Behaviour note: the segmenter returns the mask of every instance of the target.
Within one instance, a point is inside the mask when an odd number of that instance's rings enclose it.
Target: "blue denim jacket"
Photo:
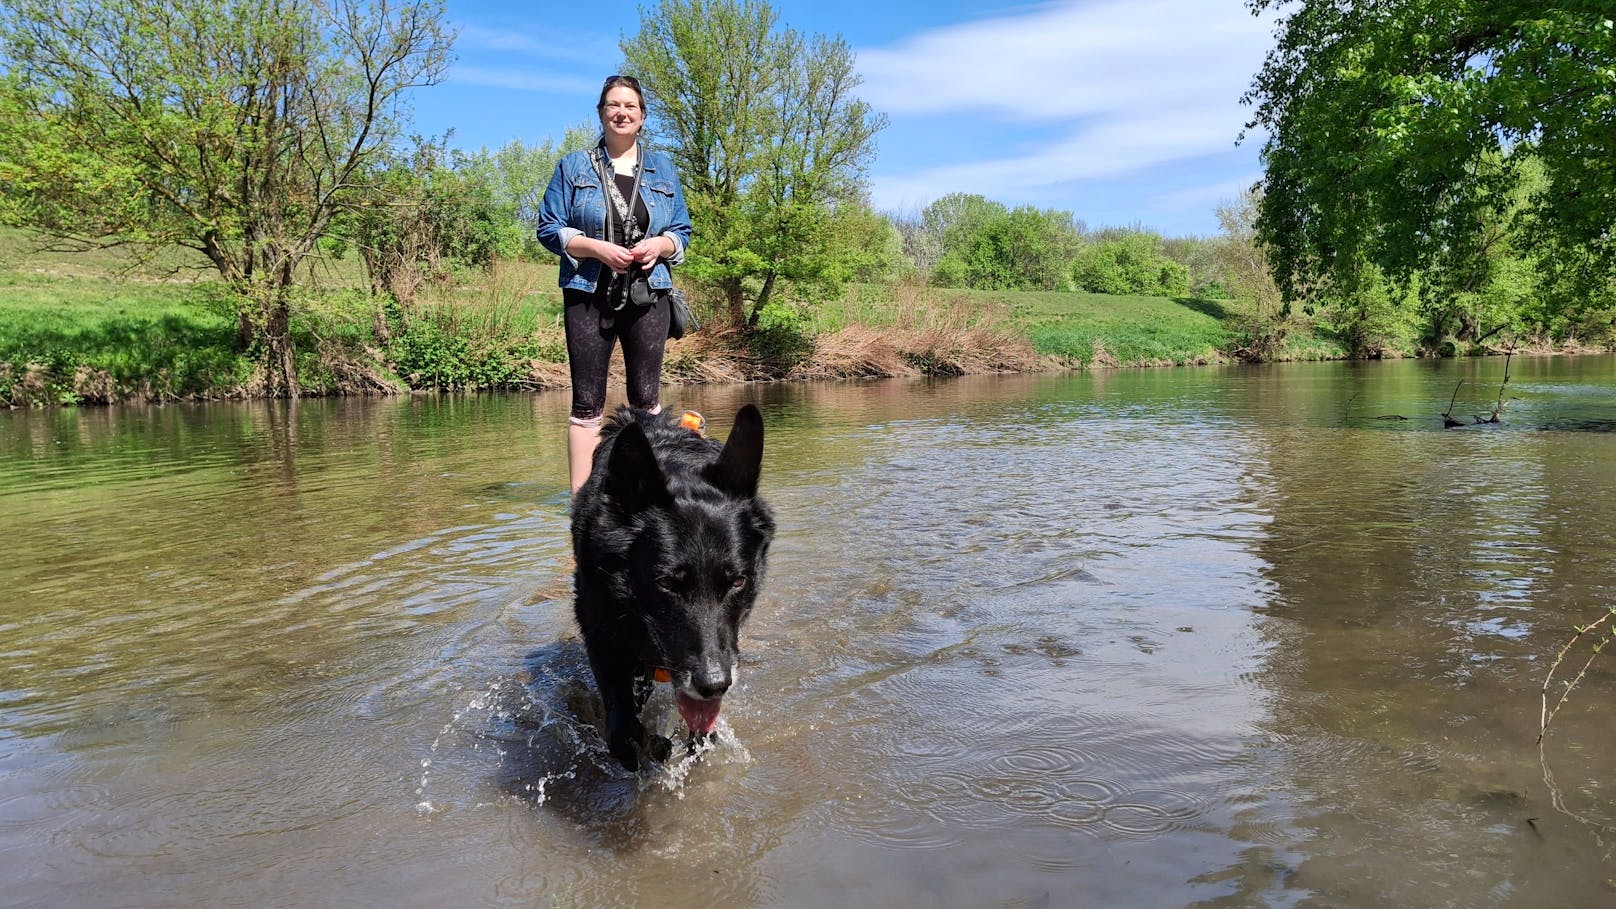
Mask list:
[[[559,283],[561,287],[594,292],[602,269],[602,263],[592,258],[577,259],[565,252],[566,245],[577,235],[604,240],[607,202],[594,161],[599,145],[595,149],[570,153],[560,160],[544,194],[536,236],[543,247],[561,257]],[[670,267],[682,263],[693,228],[672,160],[666,153],[647,149],[641,144],[641,194],[650,217],[646,236],[666,235],[674,241],[674,255],[658,261],[648,276],[650,286],[659,290],[672,288]]]

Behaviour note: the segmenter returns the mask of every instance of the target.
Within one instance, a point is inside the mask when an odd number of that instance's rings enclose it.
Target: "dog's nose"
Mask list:
[[[708,699],[718,698],[725,694],[733,682],[733,676],[729,665],[711,660],[693,671],[691,677],[691,686],[694,693],[701,698]]]

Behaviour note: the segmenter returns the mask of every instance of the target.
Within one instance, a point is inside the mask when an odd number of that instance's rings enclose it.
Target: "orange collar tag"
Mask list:
[[[653,670],[653,681],[660,683],[671,683],[671,674],[668,669],[661,667],[655,667]]]
[[[687,410],[680,415],[679,423],[682,427],[701,435],[705,426],[705,418],[698,412]]]

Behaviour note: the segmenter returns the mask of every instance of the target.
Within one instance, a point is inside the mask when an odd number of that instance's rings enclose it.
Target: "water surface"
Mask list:
[[[703,410],[719,436],[741,402],[763,407],[768,433],[764,486],[782,529],[714,751],[632,778],[605,759],[570,614],[562,395],[283,402],[0,413],[0,860],[3,906],[333,905],[782,906],[1588,906],[1612,901],[1610,839],[1613,669],[1598,660],[1553,728],[1546,750],[1568,814],[1551,804],[1536,745],[1542,677],[1572,629],[1616,605],[1616,370],[1610,357],[1515,360],[1502,424],[1441,428],[1459,379],[1455,417],[1492,412],[1503,360],[1122,371],[949,380],[667,389],[666,402]],[[652,705],[667,732],[677,722],[662,695]]]

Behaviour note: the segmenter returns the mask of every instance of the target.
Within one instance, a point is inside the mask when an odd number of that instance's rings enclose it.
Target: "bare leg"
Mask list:
[[[575,421],[568,424],[568,461],[571,492],[575,495],[588,478],[591,472],[594,451],[598,445],[600,433],[599,421],[595,420],[592,425],[581,425]]]

